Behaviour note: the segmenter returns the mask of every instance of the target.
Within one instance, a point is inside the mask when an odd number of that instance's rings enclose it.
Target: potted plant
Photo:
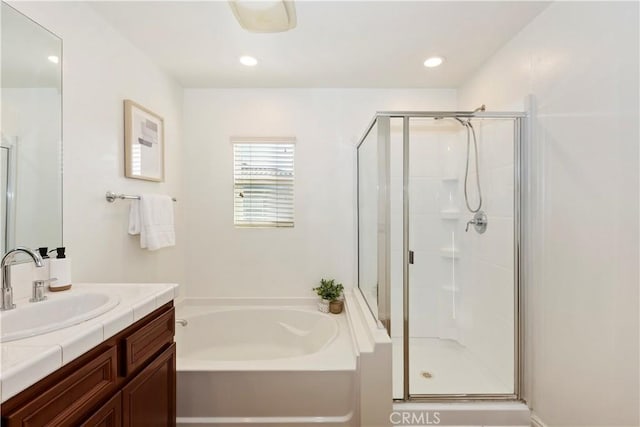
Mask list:
[[[321,279],[319,286],[313,289],[321,299],[318,303],[318,310],[324,313],[332,312],[330,313],[338,314],[342,312],[343,308],[343,300],[341,299],[342,293],[344,289],[342,283],[335,283],[335,279]]]

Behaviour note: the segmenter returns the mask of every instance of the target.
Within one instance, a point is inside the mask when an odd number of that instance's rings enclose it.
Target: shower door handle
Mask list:
[[[410,250],[409,253],[409,264],[414,264],[414,252]]]

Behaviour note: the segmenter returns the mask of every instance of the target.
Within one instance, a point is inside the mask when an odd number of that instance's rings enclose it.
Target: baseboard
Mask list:
[[[549,427],[534,413],[532,413],[531,416],[531,426],[534,427]]]

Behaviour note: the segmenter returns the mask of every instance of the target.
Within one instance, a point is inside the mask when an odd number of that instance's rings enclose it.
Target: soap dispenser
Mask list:
[[[50,260],[48,254],[48,247],[39,247],[37,251],[41,257],[43,262],[43,268],[35,268],[36,274],[35,280],[46,280],[51,277],[50,272],[50,268],[49,264]]]
[[[72,284],[71,279],[71,260],[65,256],[65,247],[58,247],[56,250],[56,257],[50,260],[49,265],[50,266],[49,270],[50,280],[52,280],[49,284],[49,290],[54,292],[67,290],[71,288]],[[52,279],[55,278],[55,281]]]

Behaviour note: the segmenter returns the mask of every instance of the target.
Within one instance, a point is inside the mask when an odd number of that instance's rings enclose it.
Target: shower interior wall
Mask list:
[[[466,149],[466,129],[456,121],[411,118],[409,132],[410,147],[409,162],[409,248],[414,251],[414,263],[409,269],[410,371],[411,393],[513,393],[514,352],[514,123],[511,119],[473,120],[478,140],[480,178],[483,198],[482,209],[487,213],[489,224],[485,234],[478,234],[471,226],[468,233],[464,231],[466,222],[473,217],[466,208],[463,192]],[[391,333],[394,344],[394,398],[402,398],[403,272],[403,139],[402,119],[391,119]],[[433,387],[420,383],[426,380],[415,374],[417,369],[437,369],[438,360],[423,360],[419,347],[422,342],[463,350],[466,358],[474,359],[469,369],[485,371],[476,378],[491,378],[490,382],[483,381],[469,382],[472,375],[457,382],[452,380],[453,371],[434,372]],[[477,207],[477,193],[475,183],[475,168],[472,150],[469,168],[469,203]]]

